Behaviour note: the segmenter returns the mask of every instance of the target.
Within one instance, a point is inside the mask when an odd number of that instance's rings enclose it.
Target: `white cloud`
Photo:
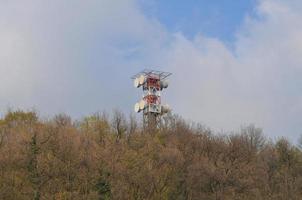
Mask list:
[[[279,136],[287,136],[292,139],[296,139],[302,131],[300,114],[302,115],[301,105],[302,93],[302,82],[300,77],[302,73],[302,41],[301,37],[302,25],[301,3],[297,1],[293,4],[283,1],[265,0],[259,2],[258,13],[259,19],[248,18],[243,26],[238,32],[238,39],[234,45],[235,51],[229,50],[219,39],[211,39],[198,36],[192,42],[181,36],[176,36],[174,45],[166,61],[169,70],[173,71],[175,80],[172,91],[173,95],[170,100],[174,103],[175,110],[192,119],[201,121],[208,125],[217,129],[233,130],[247,123],[254,123],[264,128],[264,131],[272,137]]]
[[[45,1],[31,0],[22,2],[14,0],[6,2],[2,0],[0,6],[0,69],[1,91],[0,96],[2,100],[0,104],[2,111],[8,106],[24,108],[35,107],[43,113],[51,114],[59,112],[67,112],[76,116],[99,109],[119,107],[124,105],[118,101],[125,92],[116,89],[117,78],[127,82],[132,73],[121,75],[134,63],[138,64],[142,60],[152,59],[151,53],[156,51],[160,46],[165,34],[160,24],[145,18],[135,0],[120,0],[116,1],[100,0],[69,0],[63,1],[59,0]],[[121,88],[125,89],[125,84],[121,84]]]
[[[147,18],[139,7],[137,0],[85,0],[59,0],[45,1],[31,0],[22,2],[15,0],[8,1],[0,0],[0,91],[0,107],[3,111],[8,106],[26,108],[35,107],[44,114],[63,112],[76,116],[102,109],[109,109],[119,107],[129,110],[139,95],[130,82],[129,77],[143,67],[154,66],[163,66],[167,70],[173,72],[171,79],[171,86],[163,98],[172,105],[174,111],[189,119],[203,122],[207,125],[216,129],[233,130],[245,124],[252,123],[264,128],[264,131],[272,137],[284,135],[294,139],[301,133],[302,97],[302,82],[300,77],[302,68],[302,16],[301,12],[302,4],[299,0],[286,1],[280,0],[261,0],[257,9],[257,18],[248,17],[237,34],[237,39],[232,50],[218,39],[197,35],[194,40],[189,40],[181,33],[169,33],[157,20]]]

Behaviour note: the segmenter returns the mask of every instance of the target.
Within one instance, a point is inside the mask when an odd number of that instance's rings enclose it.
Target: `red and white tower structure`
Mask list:
[[[161,98],[161,94],[162,90],[167,88],[168,84],[167,77],[172,74],[168,72],[164,72],[153,70],[145,70],[133,76],[132,79],[134,79],[134,87],[138,88],[142,87],[143,91],[143,97],[139,102],[135,104],[134,108],[136,113],[143,112],[143,120],[144,128],[153,129],[160,125],[160,118],[163,114],[167,113],[172,109],[166,104],[162,106]]]

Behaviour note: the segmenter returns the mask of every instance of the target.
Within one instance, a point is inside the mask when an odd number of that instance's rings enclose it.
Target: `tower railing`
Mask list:
[[[162,90],[168,88],[168,83],[167,78],[172,73],[153,70],[144,70],[138,73],[131,78],[134,80],[134,87],[138,88],[142,87],[143,93],[143,97],[139,102],[135,104],[135,112],[140,113],[138,112],[143,112],[143,124],[145,129],[152,130],[157,129],[160,125],[160,120],[161,116],[170,111],[170,107],[167,105],[162,105],[161,98],[161,94]]]

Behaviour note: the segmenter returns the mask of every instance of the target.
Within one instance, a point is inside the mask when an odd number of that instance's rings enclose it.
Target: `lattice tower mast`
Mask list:
[[[169,84],[166,78],[172,74],[168,72],[164,72],[153,70],[145,70],[133,76],[132,79],[134,79],[134,86],[137,88],[142,87],[143,91],[143,97],[139,102],[135,104],[135,112],[140,113],[138,112],[143,112],[143,124],[145,129],[154,130],[160,126],[161,116],[167,113],[172,109],[166,104],[162,106],[161,98],[161,94],[162,90],[167,88]]]

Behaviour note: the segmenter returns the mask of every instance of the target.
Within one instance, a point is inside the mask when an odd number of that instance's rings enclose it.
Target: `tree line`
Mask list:
[[[79,120],[72,120],[69,116],[61,114],[49,119],[40,119],[36,112],[14,111],[9,111],[0,120],[0,200],[19,200],[27,199],[42,200],[46,199],[61,200],[76,200],[80,199],[103,200],[115,199],[136,200],[204,200],[302,200],[302,152],[298,145],[294,145],[284,138],[272,142],[262,134],[262,130],[252,125],[243,128],[237,132],[225,134],[214,133],[201,125],[189,123],[177,116],[169,115],[163,118],[161,127],[153,132],[145,132],[133,116],[125,117],[122,112],[116,111],[110,116],[104,113],[97,113]]]

